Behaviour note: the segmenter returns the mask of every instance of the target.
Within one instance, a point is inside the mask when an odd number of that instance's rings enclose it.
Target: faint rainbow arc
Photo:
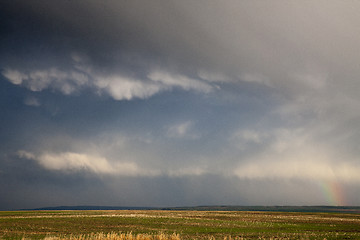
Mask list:
[[[334,181],[324,181],[320,182],[320,187],[324,196],[325,197],[328,204],[334,206],[345,206],[346,204],[346,202],[344,196],[343,190],[340,184]]]

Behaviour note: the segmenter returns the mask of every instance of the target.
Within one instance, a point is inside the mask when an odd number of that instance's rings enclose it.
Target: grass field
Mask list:
[[[109,210],[107,211],[26,211],[0,212],[0,239],[107,239],[128,239],[138,240],[147,239],[157,239],[161,240],[174,239],[284,239],[360,239],[360,214],[348,213],[302,213],[280,212],[255,212],[233,211],[169,211],[147,210]]]

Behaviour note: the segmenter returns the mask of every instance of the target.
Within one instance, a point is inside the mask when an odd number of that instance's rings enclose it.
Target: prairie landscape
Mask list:
[[[293,1],[215,0],[0,0],[0,239],[191,239],[360,239],[360,66],[360,0],[341,0]],[[88,206],[120,206],[121,209],[89,209]],[[85,209],[53,209],[58,207],[85,206]]]
[[[177,240],[182,239],[328,239],[360,239],[360,214],[350,213],[320,213],[286,212],[236,211],[183,211],[147,210],[99,210],[77,211],[8,211],[0,212],[0,239],[132,239],[143,240],[160,239],[164,240],[169,239]]]

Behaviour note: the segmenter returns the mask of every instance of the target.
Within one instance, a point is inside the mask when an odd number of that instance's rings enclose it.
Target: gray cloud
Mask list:
[[[50,180],[49,172],[56,175],[54,186],[65,175],[79,174],[86,187],[97,175],[105,178],[104,182],[97,184],[111,191],[123,180],[121,188],[130,195],[127,200],[115,191],[111,203],[118,197],[125,203],[135,202],[142,205],[140,194],[128,187],[133,180],[141,190],[144,183],[154,189],[151,204],[167,205],[166,201],[159,200],[155,195],[172,190],[169,204],[222,203],[205,182],[220,182],[216,185],[228,198],[225,204],[327,204],[326,200],[317,191],[319,182],[333,182],[343,186],[347,204],[359,204],[355,196],[360,180],[356,174],[359,169],[358,151],[360,110],[359,85],[360,35],[357,24],[360,20],[357,11],[359,3],[355,1],[319,1],[315,2],[285,1],[260,2],[227,0],[222,2],[196,1],[101,1],[4,1],[1,13],[0,65],[1,69],[1,108],[4,118],[1,122],[2,164],[10,169],[8,159],[31,162],[35,172]],[[64,202],[70,194],[60,186],[58,190],[64,194]],[[315,198],[310,200],[304,198],[303,191]],[[207,202],[201,194],[212,199]]]

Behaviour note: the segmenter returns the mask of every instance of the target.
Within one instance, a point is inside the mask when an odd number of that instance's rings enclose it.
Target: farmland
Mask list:
[[[138,236],[155,236],[161,235],[160,239],[271,239],[360,239],[360,214],[352,213],[269,212],[253,211],[177,211],[153,210],[102,210],[72,211],[18,211],[0,212],[0,239],[67,239],[79,237],[86,238],[104,236],[110,233],[116,236],[125,235],[131,233],[134,239]]]

